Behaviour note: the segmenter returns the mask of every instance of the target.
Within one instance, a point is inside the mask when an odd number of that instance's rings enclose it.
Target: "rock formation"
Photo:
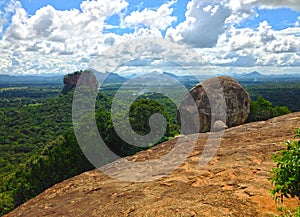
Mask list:
[[[248,94],[236,80],[230,77],[224,76],[212,78],[200,83],[190,90],[190,95],[186,96],[180,105],[177,120],[181,125],[182,134],[187,134],[219,130],[221,129],[214,129],[214,126],[220,126],[220,123],[223,122],[224,128],[236,126],[245,123],[250,111],[250,98]],[[191,102],[191,96],[196,104],[197,108]],[[182,120],[181,117],[185,117]]]
[[[182,165],[171,173],[162,178],[149,182],[126,182],[111,178],[98,170],[90,171],[64,181],[48,189],[36,197],[17,208],[5,217],[12,217],[71,216],[75,217],[84,216],[133,216],[137,217],[148,216],[231,216],[235,217],[272,216],[278,213],[278,206],[271,197],[269,192],[272,187],[269,180],[271,170],[275,165],[271,158],[271,154],[285,147],[283,142],[294,137],[294,128],[300,125],[300,113],[294,113],[265,121],[250,123],[226,129],[220,145],[212,160],[204,167],[199,167],[199,161],[207,143],[208,137],[216,133],[204,133],[185,136],[187,140],[182,142],[184,146],[190,138],[195,138],[197,141],[193,151]],[[158,145],[146,151],[140,152],[133,156],[127,157],[128,161],[142,162],[160,158],[170,152],[179,138]],[[296,208],[298,201],[285,198],[284,205]],[[116,171],[121,170],[117,163],[112,164]],[[166,162],[162,167],[169,167]],[[149,166],[148,170],[153,169]]]
[[[81,72],[77,72],[70,74],[66,75],[64,78],[64,86],[62,92],[64,94],[65,94],[69,91],[77,86],[79,80],[80,82],[80,86],[84,86],[97,90],[98,86],[98,83],[96,78],[93,72],[87,71],[79,71]]]
[[[228,126],[222,121],[221,120],[217,120],[214,124],[213,129],[214,132],[220,131],[228,128]]]

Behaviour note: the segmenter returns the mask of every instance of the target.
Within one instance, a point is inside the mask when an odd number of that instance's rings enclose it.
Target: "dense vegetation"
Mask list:
[[[26,103],[20,106],[13,106],[0,109],[0,117],[3,121],[1,126],[0,139],[0,161],[1,165],[0,170],[1,174],[0,179],[0,215],[6,213],[56,183],[80,173],[93,168],[81,151],[73,133],[71,116],[72,112],[72,101],[73,93],[72,91],[67,94],[52,98],[50,97],[47,101],[32,105]],[[148,93],[147,95],[142,96],[133,103],[130,108],[129,115],[130,122],[134,131],[140,135],[144,135],[148,133],[150,129],[148,123],[149,117],[154,113],[160,113],[166,116],[167,124],[167,130],[164,137],[159,140],[159,143],[168,139],[179,133],[176,121],[176,107],[165,97],[160,95]],[[99,131],[104,141],[113,152],[121,157],[131,155],[141,150],[146,149],[155,144],[150,144],[146,147],[138,147],[128,144],[121,139],[116,133],[113,126],[110,113],[112,98],[103,93],[99,93],[96,103],[96,108],[95,117]],[[123,118],[120,118],[119,123],[122,124]],[[125,114],[119,114],[120,117]]]
[[[73,91],[65,95],[59,94],[62,88],[56,84],[52,85],[36,86],[20,84],[11,87],[7,86],[0,88],[0,118],[2,122],[0,128],[0,215],[6,213],[15,207],[38,194],[45,189],[62,180],[80,173],[93,167],[86,159],[79,148],[72,129],[71,112]],[[137,134],[144,135],[150,133],[149,118],[153,113],[160,113],[165,116],[167,123],[166,133],[157,143],[167,140],[180,133],[176,120],[177,109],[170,99],[162,95],[154,93],[146,93],[138,98],[131,106],[129,112],[129,120],[132,128]],[[150,144],[144,147],[133,146],[123,141],[117,134],[114,129],[110,112],[112,100],[120,84],[114,86],[108,86],[100,91],[97,97],[95,117],[99,131],[104,141],[112,151],[121,157],[131,155],[141,150],[146,149],[156,144]],[[279,104],[274,107],[272,103],[257,95],[255,87],[247,86],[250,93],[255,92],[252,98],[251,114],[248,121],[263,120],[290,112],[287,108]],[[118,118],[119,124],[123,125],[125,113],[119,113]],[[274,91],[278,91],[275,84]],[[287,99],[289,95],[281,98]],[[295,109],[300,110],[300,106]]]
[[[300,111],[300,102],[299,98],[300,92],[300,82],[298,81],[293,82],[289,81],[290,82],[270,82],[255,84],[249,84],[243,87],[248,91],[250,95],[252,100],[255,100],[260,96],[269,101],[275,106],[286,106],[293,112]]]
[[[77,144],[75,136],[72,131],[67,131],[64,135],[57,138],[53,141],[47,144],[38,155],[33,155],[25,164],[21,164],[16,171],[3,179],[3,183],[0,189],[0,214],[4,214],[19,205],[30,199],[51,186],[63,180],[76,175],[80,173],[94,168],[85,157]]]
[[[283,201],[283,197],[297,197],[300,201],[300,140],[295,141],[289,141],[285,142],[286,148],[282,150],[277,154],[272,155],[274,161],[278,166],[272,170],[273,177],[270,179],[275,188],[271,192],[271,193],[277,201],[278,197],[282,203]],[[300,129],[297,127],[295,138],[300,138]],[[294,216],[300,216],[300,206],[295,211]],[[283,212],[287,212],[287,210],[281,209]]]
[[[46,144],[46,143],[55,139],[71,126],[71,98],[69,97],[50,98],[46,103],[33,104],[26,104],[22,106],[16,106],[5,108],[0,108],[0,116],[2,123],[0,127],[0,171],[2,177],[7,171],[8,172],[19,163],[24,163],[32,153],[36,152]]]
[[[71,128],[71,95],[67,96],[62,96],[53,98],[49,98],[44,102],[44,98],[36,104],[25,104],[16,106],[13,100],[12,107],[0,108],[0,116],[2,123],[0,133],[0,175],[0,214],[5,213],[45,189],[63,178],[68,178],[62,175],[58,180],[54,175],[50,180],[51,184],[43,178],[37,178],[36,174],[42,176],[46,174],[53,175],[50,170],[46,167],[45,158],[40,153],[57,143],[59,136],[63,135],[67,130]],[[49,165],[55,166],[52,157],[49,160]],[[37,171],[37,162],[44,164]],[[55,155],[49,151],[49,156],[57,156],[60,152]],[[65,167],[60,165],[60,167],[56,167],[56,172],[60,174],[57,168],[61,168]],[[41,184],[37,180],[45,183]],[[61,146],[57,144],[57,148]],[[61,152],[62,156],[65,152]]]
[[[276,117],[282,115],[291,113],[291,111],[285,106],[273,106],[272,102],[269,101],[260,96],[258,96],[256,100],[252,100],[250,106],[250,113],[248,117],[248,122],[258,121],[262,121],[267,120],[273,117]]]
[[[176,106],[167,98],[158,94],[146,94],[135,101],[131,106],[129,112],[129,119],[132,129],[136,133],[140,135],[145,135],[150,132],[149,119],[153,113],[160,113],[166,118],[167,122],[167,127],[165,135],[156,143],[160,143],[174,137],[175,135],[179,134],[179,130],[178,126],[176,122]],[[131,145],[122,140],[116,132],[115,132],[110,111],[110,104],[103,105],[103,102],[98,108],[95,115],[96,117],[98,129],[99,129],[101,136],[105,142],[113,152],[122,157],[130,155],[140,151],[148,148],[156,144],[146,144],[146,147],[139,147]],[[122,110],[117,115],[117,120],[118,124],[123,125],[127,115],[127,113]],[[100,97],[105,98],[103,95]]]
[[[59,94],[61,86],[57,84],[49,85],[40,85],[28,86],[22,85],[20,86],[2,87],[3,85],[0,84],[0,108],[9,107],[19,107],[23,105],[27,105],[32,106],[38,105],[42,103],[46,103],[50,96],[51,97],[55,97]]]

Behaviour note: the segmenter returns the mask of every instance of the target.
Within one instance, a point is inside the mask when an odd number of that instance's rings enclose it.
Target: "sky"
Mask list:
[[[300,73],[300,0],[150,0],[72,0],[68,1],[54,0],[0,0],[0,74],[38,74],[55,73],[64,74],[93,67],[100,72],[114,71],[126,74],[141,72],[160,71],[174,72],[178,74],[188,71],[195,73],[246,73],[257,71],[267,74],[290,73]]]

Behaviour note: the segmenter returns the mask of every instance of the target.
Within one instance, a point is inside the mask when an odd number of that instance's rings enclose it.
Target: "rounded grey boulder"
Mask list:
[[[212,131],[217,131],[242,124],[246,121],[250,112],[250,99],[249,95],[235,79],[227,76],[221,76],[219,77],[211,78],[200,83],[190,90],[190,93],[184,98],[179,107],[179,111],[177,115],[177,120],[181,127],[182,134],[187,134]],[[193,101],[191,104],[191,97]]]

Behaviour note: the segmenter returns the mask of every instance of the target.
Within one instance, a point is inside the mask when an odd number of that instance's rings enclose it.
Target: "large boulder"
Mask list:
[[[250,98],[248,94],[236,80],[230,77],[224,76],[212,78],[198,84],[190,90],[190,93],[184,98],[179,107],[179,111],[177,117],[177,121],[181,126],[182,134],[188,134],[201,132],[216,131],[224,129],[224,128],[236,126],[245,123],[250,112]]]
[[[76,87],[77,85],[84,86],[97,90],[98,86],[98,83],[96,78],[93,72],[89,71],[77,71],[79,72],[72,73],[65,76],[63,81],[64,85],[62,92],[64,94]],[[80,84],[78,84],[78,81],[80,81]],[[80,80],[78,79],[81,78]]]

